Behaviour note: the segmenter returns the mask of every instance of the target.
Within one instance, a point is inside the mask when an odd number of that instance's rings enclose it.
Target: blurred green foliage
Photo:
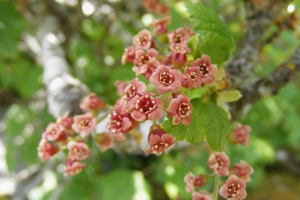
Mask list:
[[[61,178],[63,175],[54,169],[53,173],[59,187],[63,187],[60,199],[76,199],[80,200],[95,199],[115,199],[130,200],[136,195],[144,195],[142,199],[152,199],[162,193],[172,199],[190,199],[190,194],[185,191],[183,178],[188,172],[199,173],[210,173],[207,164],[207,147],[201,143],[176,149],[165,155],[148,157],[121,155],[115,153],[111,150],[101,154],[94,144],[92,159],[88,160],[88,167],[80,174],[68,179]],[[38,91],[44,90],[41,81],[42,70],[28,53],[17,47],[22,42],[21,33],[38,23],[38,17],[31,27],[20,12],[13,1],[0,1],[0,93],[5,92],[12,93],[18,99],[0,106],[7,109],[5,120],[6,161],[9,171],[17,172],[39,162],[36,151],[41,135],[48,123],[55,120],[47,112],[44,100],[38,99]],[[130,45],[131,40],[126,39],[125,35],[131,37],[144,27],[141,20],[145,11],[141,12],[130,13],[124,2],[110,4],[115,10],[116,17],[115,21],[109,21],[106,15],[101,20],[86,16],[78,26],[77,31],[65,47],[66,55],[75,76],[81,80],[90,87],[91,91],[95,92],[111,105],[118,99],[114,85],[116,80],[130,80],[135,77],[130,65],[121,66],[121,57],[125,47]],[[227,145],[226,152],[231,157],[231,166],[243,159],[247,161],[256,170],[248,187],[253,188],[258,187],[265,175],[265,166],[276,162],[276,152],[281,149],[288,151],[299,158],[300,124],[300,82],[298,77],[282,88],[276,96],[266,97],[255,104],[247,115],[240,119],[239,123],[250,125],[252,129],[249,147]],[[282,62],[288,58],[299,43],[299,40],[292,31],[285,30],[272,43],[268,44],[261,50],[260,63],[255,70],[258,75],[266,76],[271,72]],[[213,0],[205,5],[218,14],[229,28],[236,43],[241,38],[245,24],[242,1]],[[182,17],[182,13],[173,1],[170,1],[172,22],[168,27],[173,30],[187,24],[186,18]],[[189,95],[193,97],[198,97],[206,93],[200,89],[192,91]],[[55,192],[56,188],[42,195],[42,199],[48,199]],[[266,34],[266,38],[277,30],[275,23]],[[46,14],[45,8],[40,8],[37,17]],[[110,25],[115,24],[119,30],[111,32]],[[213,179],[204,188],[211,191]],[[300,9],[300,1],[293,1],[296,9]],[[62,158],[58,157],[53,161],[58,167],[57,162],[62,162]],[[229,53],[232,49],[231,44],[225,48]],[[216,57],[222,63],[225,59]],[[213,117],[208,115],[207,121]],[[214,47],[219,45],[213,42]],[[218,33],[224,31],[217,29]],[[224,129],[228,128],[226,123]]]

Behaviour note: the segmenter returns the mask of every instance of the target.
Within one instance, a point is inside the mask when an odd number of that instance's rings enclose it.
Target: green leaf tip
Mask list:
[[[186,8],[188,13],[190,14],[189,19],[193,25],[193,30],[195,34],[199,34],[200,38],[199,43],[201,52],[210,56],[212,63],[217,64],[221,64],[229,59],[231,53],[235,47],[235,42],[231,33],[228,28],[220,18],[212,11],[202,5],[189,3],[185,3]]]

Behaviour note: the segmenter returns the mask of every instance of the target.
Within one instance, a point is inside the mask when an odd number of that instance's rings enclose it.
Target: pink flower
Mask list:
[[[70,129],[70,130],[72,129],[72,125],[74,121],[73,118],[68,116],[68,114],[66,114],[62,116],[57,119],[57,123],[62,125],[65,129]]]
[[[163,104],[160,98],[156,97],[155,99],[153,96],[155,94],[148,92],[143,92],[139,95],[136,95],[131,101],[132,103],[128,105],[130,109],[132,112],[131,114],[132,118],[136,120],[142,122],[140,121],[150,120],[155,121],[159,119],[163,116],[162,112],[159,108],[159,107],[163,107]]]
[[[121,81],[117,80],[114,85],[115,85],[117,92],[117,93],[119,96],[123,96],[124,94],[124,90],[128,85],[129,84],[128,81]]]
[[[181,83],[183,87],[188,88],[199,88],[202,84],[201,76],[200,75],[199,71],[199,67],[195,67],[195,66],[193,67],[188,67],[184,70],[186,71],[181,75]]]
[[[95,134],[94,139],[97,145],[100,148],[101,152],[107,151],[105,150],[110,149],[114,146],[114,136],[113,138],[112,134],[104,132],[105,133]]]
[[[135,58],[133,62],[135,66],[132,69],[136,74],[137,75],[146,73],[147,69],[148,71],[148,67],[147,65],[149,61],[153,58],[156,58],[158,56],[158,52],[154,49],[150,49],[146,51],[146,54],[144,50],[137,50],[135,56]]]
[[[170,16],[166,16],[162,18],[162,19],[154,21],[154,22],[149,25],[152,26],[156,29],[155,30],[156,35],[160,35],[166,33],[167,31],[167,24],[171,23],[170,22],[170,18],[171,20]]]
[[[89,157],[90,151],[89,147],[87,145],[84,141],[70,141],[67,146],[67,147],[69,151],[68,155],[70,159],[75,160],[83,160]]]
[[[251,127],[247,125],[244,125],[238,124],[236,128],[232,131],[232,133],[228,135],[228,140],[232,142],[234,144],[238,144],[238,143],[245,146],[248,146],[250,138],[249,132],[251,131]]]
[[[143,4],[145,8],[147,11],[152,13],[156,12],[158,4],[157,0],[143,0]]]
[[[94,129],[96,125],[96,121],[92,116],[90,113],[89,113],[82,115],[78,115],[74,117],[74,122],[72,126],[75,132],[79,133],[82,137],[85,137],[89,135],[91,130],[93,130]]]
[[[249,165],[248,165],[246,161],[242,160],[241,160],[239,164],[237,164],[231,168],[230,167],[229,171],[231,175],[235,175],[237,176],[246,182],[250,182],[251,180],[250,175],[254,172],[253,168]]]
[[[59,142],[63,144],[72,133],[72,131],[70,130],[65,129],[62,125],[63,124],[57,123],[50,123],[46,128],[45,132],[43,133],[42,137],[45,138],[50,141],[54,141]]]
[[[191,52],[191,49],[184,43],[173,43],[175,44],[171,44],[170,47],[171,48],[173,53],[172,56],[172,63],[174,66],[174,68],[178,68],[177,69],[183,66],[187,61],[187,53]]]
[[[202,55],[202,57],[196,60],[192,63],[192,66],[198,66],[199,68],[200,75],[202,78],[202,82],[205,84],[210,84],[214,82],[216,74],[217,74],[218,69],[216,65],[211,64],[211,62],[210,57],[206,55]]]
[[[160,4],[156,7],[159,7],[157,9],[157,13],[163,16],[169,15],[170,14],[170,10],[168,5],[166,4],[162,4],[164,3]]]
[[[37,149],[38,150],[38,154],[39,158],[43,161],[48,160],[59,151],[58,147],[49,142],[44,138],[42,138]]]
[[[66,176],[70,176],[80,173],[86,165],[87,164],[80,163],[79,161],[70,159],[71,158],[67,158],[66,163],[65,171],[64,175]]]
[[[212,196],[208,193],[205,191],[201,191],[197,192],[193,192],[192,195],[192,200],[212,200]]]
[[[99,110],[103,109],[105,105],[104,101],[103,101],[99,98],[97,97],[95,93],[90,93],[88,96],[84,97],[80,105],[80,108],[86,112],[88,112],[94,110]]]
[[[191,122],[191,118],[192,110],[193,108],[189,98],[185,96],[181,95],[178,95],[177,98],[172,99],[167,109],[168,115],[173,118],[172,120],[172,124],[175,125],[182,123],[187,126],[189,126]]]
[[[156,90],[158,94],[163,94],[169,92],[177,92],[179,89],[181,84],[180,81],[180,76],[177,70],[173,69],[171,69],[168,67],[163,65],[159,65],[155,72],[152,74],[149,80],[152,83],[156,86]]]
[[[130,47],[126,48],[122,56],[122,59],[121,59],[123,66],[126,62],[133,63],[134,57],[135,59],[135,55],[136,49],[135,50],[134,46],[128,46]]]
[[[187,174],[184,178],[185,184],[186,182],[186,186],[185,188],[187,192],[192,192],[194,191],[194,187],[200,187],[204,185],[208,180],[208,176],[201,174],[200,174],[196,176],[190,172],[190,173]]]
[[[246,184],[243,180],[234,175],[231,175],[221,187],[219,191],[219,194],[223,197],[232,200],[239,200],[244,199],[247,195],[245,190]]]
[[[150,150],[149,148],[148,150],[143,148],[143,150],[147,153],[152,154],[161,154],[161,153],[166,151],[167,150],[174,144],[176,140],[173,136],[166,133],[159,125],[155,124],[150,127],[150,132],[148,136],[148,142],[150,146]]]
[[[211,154],[208,160],[208,164],[209,168],[213,169],[215,174],[219,175],[220,176],[228,176],[229,172],[228,168],[230,164],[230,160],[228,156],[223,152],[216,152],[218,153]]]
[[[140,74],[144,75],[144,76],[148,81],[149,79],[154,71],[155,71],[160,64],[160,62],[155,58],[151,58],[147,63],[147,64],[140,68],[140,69],[138,73],[135,74],[138,75],[139,75],[141,71],[142,73]]]
[[[112,109],[109,115],[108,114],[109,120],[107,127],[108,128],[110,133],[115,137],[115,139],[120,141],[125,139],[124,134],[134,128],[138,125],[138,122],[137,122],[132,118],[130,114],[126,112],[126,105],[122,104],[117,104],[114,109]]]
[[[145,83],[138,80],[138,78],[136,78],[132,80],[127,86],[124,90],[123,93],[124,93],[123,98],[124,99],[127,101],[131,100],[132,98],[138,94],[142,93],[142,92],[146,91],[147,87]]]
[[[187,42],[189,38],[192,34],[191,29],[187,28],[180,28],[176,30],[169,33],[168,32],[168,36],[170,43],[170,44],[179,43],[187,43]]]
[[[133,37],[133,45],[134,45],[136,49],[141,49],[148,50],[150,48],[152,41],[152,36],[150,32],[148,30],[144,29],[140,31],[137,35]]]

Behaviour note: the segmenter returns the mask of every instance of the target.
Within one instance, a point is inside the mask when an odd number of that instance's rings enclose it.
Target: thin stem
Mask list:
[[[216,175],[215,178],[214,189],[212,197],[212,200],[217,200],[218,199],[218,195],[219,187],[220,176]]]

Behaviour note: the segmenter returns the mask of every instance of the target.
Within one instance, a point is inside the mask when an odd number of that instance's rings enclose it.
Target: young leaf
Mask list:
[[[221,64],[225,61],[229,59],[231,51],[235,48],[235,43],[231,34],[227,27],[219,18],[215,13],[211,11],[207,8],[203,6],[194,4],[186,3],[186,8],[190,14],[189,19],[194,24],[193,31],[197,34],[199,34],[202,42],[200,48],[203,53],[209,55],[213,63],[217,64]]]
[[[227,117],[227,113],[222,109],[215,104],[210,102],[202,102],[198,100],[191,101],[193,106],[192,121],[189,127],[182,124],[174,126],[172,124],[172,119],[169,119],[162,123],[162,128],[168,133],[174,136],[179,141],[184,139],[188,142],[195,143],[201,142],[205,138],[211,148],[215,151],[221,151],[223,147],[226,140],[226,136],[227,136],[231,129],[230,123]]]

